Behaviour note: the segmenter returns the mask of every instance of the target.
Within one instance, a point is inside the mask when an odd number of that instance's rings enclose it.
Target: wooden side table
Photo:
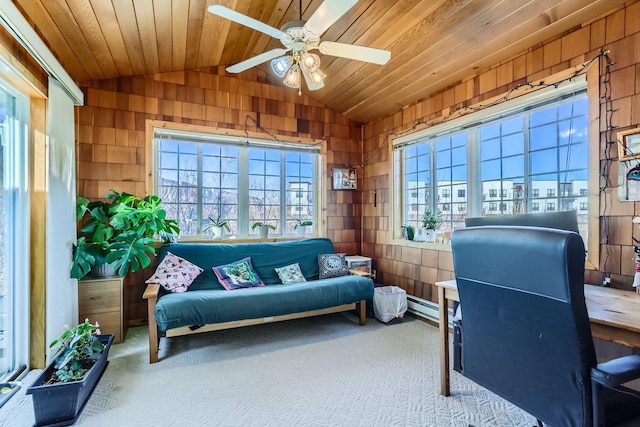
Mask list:
[[[125,332],[124,325],[123,294],[125,278],[123,277],[111,276],[113,277],[81,279],[78,283],[78,302],[79,322],[83,322],[87,317],[91,323],[98,322],[102,334],[112,333],[115,334],[114,343],[119,343],[123,341]]]

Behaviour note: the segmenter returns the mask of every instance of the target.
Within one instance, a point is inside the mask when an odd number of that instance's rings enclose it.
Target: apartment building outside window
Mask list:
[[[486,119],[460,118],[450,125],[444,124],[393,140],[394,156],[400,160],[402,181],[398,189],[402,196],[402,223],[419,227],[421,214],[427,209],[443,211],[443,223],[439,231],[446,234],[458,227],[462,227],[467,216],[532,213],[541,211],[578,210],[581,233],[586,241],[588,216],[580,213],[579,204],[589,202],[575,199],[588,185],[588,99],[583,81],[582,88],[559,94],[542,101],[538,98],[528,106],[524,100],[515,109],[495,107],[495,114],[486,113]],[[419,203],[418,213],[408,210],[409,201],[414,201],[417,188]],[[444,211],[442,200],[459,206]],[[432,187],[436,189],[435,198],[431,191]]]

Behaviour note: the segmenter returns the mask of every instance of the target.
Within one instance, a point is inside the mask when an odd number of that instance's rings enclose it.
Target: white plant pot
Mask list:
[[[436,231],[431,229],[424,229],[423,234],[423,238],[425,242],[435,242],[436,236]]]
[[[219,226],[215,226],[211,228],[213,235],[213,239],[220,239],[222,236],[223,231],[223,227]]]
[[[298,226],[296,229],[296,235],[300,237],[304,237],[306,232],[306,226]]]
[[[258,226],[259,233],[259,237],[262,238],[268,238],[269,228],[269,226],[268,225]]]

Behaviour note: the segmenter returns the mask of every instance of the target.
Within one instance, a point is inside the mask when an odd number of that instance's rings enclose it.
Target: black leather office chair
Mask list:
[[[621,385],[640,376],[640,355],[628,356],[601,364],[597,363],[584,296],[584,245],[580,236],[574,232],[534,227],[488,226],[456,230],[451,237],[455,272],[464,318],[462,325],[462,374],[536,417],[541,422],[554,426],[589,426],[640,425],[640,394]]]

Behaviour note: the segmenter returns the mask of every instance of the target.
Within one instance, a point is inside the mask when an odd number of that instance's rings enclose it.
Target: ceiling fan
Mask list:
[[[356,4],[358,0],[325,0],[306,22],[302,20],[288,22],[279,30],[271,26],[221,5],[212,5],[207,8],[209,12],[256,30],[280,40],[284,47],[273,49],[226,68],[227,72],[238,73],[271,60],[271,67],[275,74],[282,78],[284,85],[301,90],[301,81],[303,77],[310,91],[321,89],[324,85],[323,81],[326,76],[320,69],[320,57],[310,51],[319,50],[322,54],[372,63],[382,65],[389,61],[391,53],[386,50],[328,41],[320,41],[320,37],[324,34],[326,30]],[[300,16],[302,9],[302,0],[300,0]]]

